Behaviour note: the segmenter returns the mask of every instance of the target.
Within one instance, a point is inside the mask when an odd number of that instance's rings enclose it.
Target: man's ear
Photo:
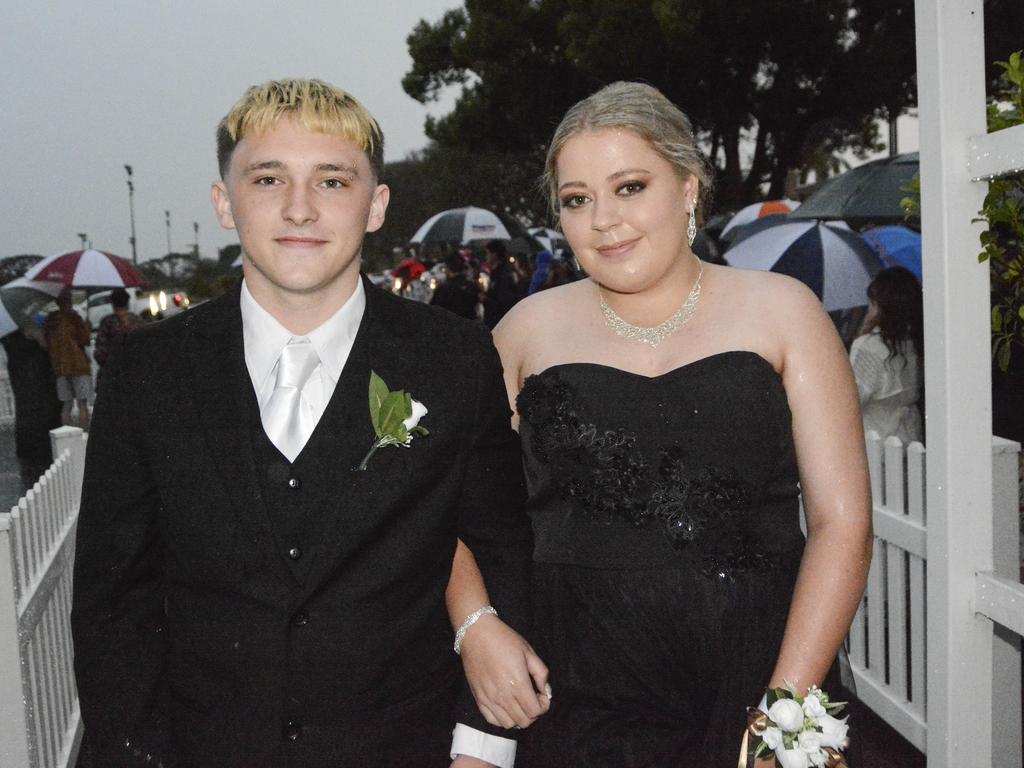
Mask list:
[[[379,184],[374,191],[371,199],[368,219],[365,232],[375,232],[382,226],[385,220],[385,213],[389,202],[390,194],[389,186],[383,184]]]
[[[216,181],[211,188],[211,197],[214,209],[221,226],[227,229],[235,229],[235,224],[232,213],[230,200],[226,186],[223,181]]]

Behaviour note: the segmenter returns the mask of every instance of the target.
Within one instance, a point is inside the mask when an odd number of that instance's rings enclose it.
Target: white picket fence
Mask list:
[[[6,369],[0,369],[0,426],[10,425],[14,423],[15,415],[15,405],[14,398],[9,379]]]
[[[50,432],[55,461],[34,486],[9,513],[0,514],[0,767],[5,768],[73,768],[83,732],[72,665],[73,657],[70,618],[75,533],[84,466],[86,437],[79,428],[63,427]]]
[[[895,436],[883,441],[875,432],[868,432],[867,445],[873,500],[874,550],[866,592],[849,634],[849,655],[860,699],[921,751],[927,751],[927,689],[928,667],[926,655],[927,512],[926,507],[925,447],[916,442],[905,447]],[[1020,444],[993,437],[994,543],[999,573],[1018,578],[1020,565],[1017,456]],[[993,640],[993,715],[1001,722],[992,724],[996,741],[1003,745],[998,754],[1017,755],[1013,765],[1020,766],[1021,742],[1021,674],[1019,637],[997,635]]]

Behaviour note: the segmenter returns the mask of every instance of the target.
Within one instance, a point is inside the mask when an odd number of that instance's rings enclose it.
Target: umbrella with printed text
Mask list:
[[[68,287],[92,288],[145,287],[148,283],[139,271],[127,260],[109,253],[92,249],[86,249],[57,254],[44,259],[27,271],[25,277],[29,281],[55,283]]]
[[[781,219],[776,223],[732,246],[724,255],[725,262],[734,267],[781,273],[795,277],[812,289],[829,312],[866,305],[866,289],[872,279],[882,268],[882,264],[861,236],[840,223]]]
[[[526,234],[522,226],[489,210],[477,207],[469,206],[444,211],[434,215],[422,225],[411,239],[411,243],[447,242],[461,244],[491,239],[510,240],[514,237]]]

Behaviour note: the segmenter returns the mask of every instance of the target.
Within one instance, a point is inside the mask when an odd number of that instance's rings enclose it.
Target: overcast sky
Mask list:
[[[212,258],[218,248],[238,239],[218,226],[209,201],[209,184],[217,177],[213,134],[218,121],[249,85],[280,77],[320,77],[350,90],[379,120],[385,133],[386,160],[396,160],[427,143],[422,128],[428,110],[403,92],[400,81],[411,65],[405,39],[421,17],[435,22],[448,9],[462,5],[458,0],[293,0],[285,4],[261,0],[132,0],[36,0],[6,4],[0,31],[0,71],[4,72],[0,103],[0,143],[6,180],[0,187],[0,257],[23,253],[51,254],[79,247],[78,232],[86,232],[94,246],[130,258],[128,196],[124,164],[133,165],[139,260],[161,256],[168,250],[164,211],[171,211],[171,248],[186,251],[194,240],[192,221],[198,222],[201,254]],[[450,109],[452,99],[429,110],[439,115]]]

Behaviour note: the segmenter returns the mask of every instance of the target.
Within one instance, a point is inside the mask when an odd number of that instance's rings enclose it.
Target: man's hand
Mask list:
[[[458,755],[453,761],[450,768],[494,768],[493,764],[489,763],[477,758],[464,755]]]
[[[530,646],[521,636],[493,615],[485,615],[468,630],[461,646],[461,655],[467,680],[481,713],[489,724],[506,728],[527,727],[538,717],[548,711],[550,704],[547,667]]]

